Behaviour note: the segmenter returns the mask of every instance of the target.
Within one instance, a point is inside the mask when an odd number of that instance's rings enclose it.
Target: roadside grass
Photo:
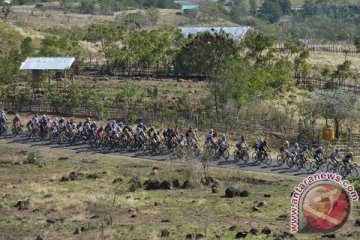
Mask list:
[[[160,239],[162,230],[168,230],[170,234],[169,239],[183,239],[189,234],[202,236],[206,239],[233,239],[238,231],[248,231],[252,228],[256,228],[260,231],[266,226],[272,230],[272,234],[268,236],[263,234],[256,236],[250,234],[246,239],[273,239],[273,233],[281,233],[288,230],[289,220],[276,220],[279,216],[290,212],[290,193],[302,178],[242,171],[238,169],[229,169],[209,168],[209,175],[218,182],[218,192],[212,193],[210,186],[205,186],[198,181],[203,177],[202,166],[192,161],[181,163],[162,161],[154,161],[127,157],[86,152],[80,153],[70,149],[52,148],[44,146],[30,146],[23,144],[0,142],[0,161],[12,158],[24,159],[24,152],[37,152],[39,156],[39,164],[0,165],[0,239],[34,239],[38,234],[47,239],[101,239],[102,235],[106,239]],[[181,183],[192,178],[196,186],[190,189],[174,188],[167,190],[145,190],[141,188],[131,191],[129,181],[137,176],[142,184],[147,180],[171,181],[177,178]],[[242,198],[224,198],[224,191],[231,186],[250,191],[250,196]],[[336,234],[344,239],[349,232],[360,232],[352,227],[354,219],[359,212],[359,204],[356,202],[350,222]],[[72,171],[83,174],[76,181],[59,181],[63,176],[67,176]],[[13,206],[20,200],[30,200],[29,210],[19,210]],[[258,212],[251,209],[263,201],[266,206],[260,207]],[[301,239],[314,239],[315,235],[301,236]],[[99,177],[95,179],[88,176],[95,174]],[[82,229],[80,234],[73,234],[78,229]],[[264,194],[271,194],[270,198],[264,198]],[[111,183],[118,178],[122,178],[116,183]],[[61,161],[60,157],[69,157]]]

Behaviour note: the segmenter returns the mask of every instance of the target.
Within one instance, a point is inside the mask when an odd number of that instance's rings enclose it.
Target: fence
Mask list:
[[[355,79],[350,79],[346,81],[342,82],[337,81],[333,80],[328,80],[319,78],[311,77],[297,77],[296,79],[298,87],[299,86],[305,86],[310,88],[323,89],[340,89],[360,95],[360,83]],[[352,84],[348,83],[352,81]]]
[[[359,50],[354,46],[345,45],[341,46],[337,45],[326,45],[312,44],[308,44],[304,46],[308,51],[313,52],[321,52],[334,53],[353,54],[360,54],[360,50]],[[276,49],[280,51],[286,51],[285,44],[286,43],[278,43],[275,48]]]

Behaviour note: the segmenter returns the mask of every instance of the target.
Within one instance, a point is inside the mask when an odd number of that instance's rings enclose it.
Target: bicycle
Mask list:
[[[249,160],[249,156],[248,149],[246,148],[242,148],[241,150],[237,149],[234,152],[234,158],[236,162],[239,162],[241,160],[245,163],[247,163]]]
[[[24,133],[23,129],[23,125],[14,125],[12,128],[12,133],[13,137],[15,137],[19,135],[23,135]]]
[[[254,165],[261,165],[259,164],[263,163],[267,165],[270,166],[272,162],[272,159],[268,152],[264,151],[265,152],[254,152],[252,157],[253,159]]]

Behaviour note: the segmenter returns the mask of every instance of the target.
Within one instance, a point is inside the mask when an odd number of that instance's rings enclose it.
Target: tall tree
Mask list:
[[[250,15],[255,16],[257,15],[257,1],[255,0],[249,0],[250,11],[249,9],[249,11]]]

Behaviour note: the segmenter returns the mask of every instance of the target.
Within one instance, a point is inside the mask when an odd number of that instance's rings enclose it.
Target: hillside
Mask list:
[[[0,56],[5,56],[13,46],[15,48],[19,46],[24,37],[23,35],[19,33],[11,23],[0,21],[0,27],[1,31],[0,38]]]

